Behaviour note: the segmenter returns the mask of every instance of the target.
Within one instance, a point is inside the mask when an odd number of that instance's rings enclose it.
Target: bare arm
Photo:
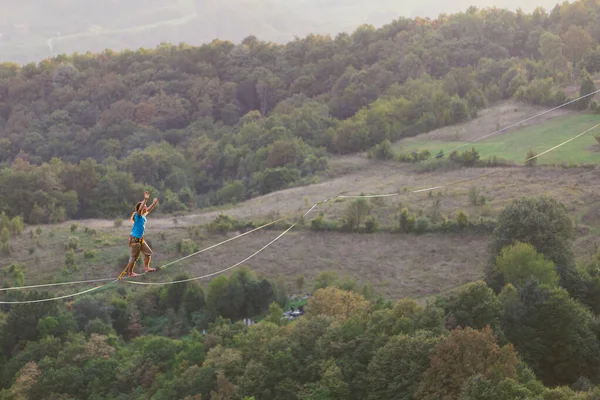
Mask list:
[[[158,200],[156,197],[153,202],[147,210],[146,215],[150,213],[154,208],[158,202]]]
[[[138,215],[141,216],[144,208],[149,197],[149,193],[146,191],[144,194],[144,198],[138,210]]]

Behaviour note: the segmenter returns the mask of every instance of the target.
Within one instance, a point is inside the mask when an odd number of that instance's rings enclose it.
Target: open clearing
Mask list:
[[[448,131],[429,134],[399,141],[395,145],[396,150],[407,153],[414,150],[427,149],[434,155],[443,150],[446,155],[454,148],[464,145],[459,151],[461,152],[473,148],[478,151],[482,159],[487,159],[493,156],[514,162],[521,163],[525,160],[527,152],[531,149],[538,154],[567,140],[574,136],[587,130],[600,122],[600,115],[581,114],[560,117],[542,122],[537,125],[501,133],[471,144],[467,143],[476,138],[492,132],[485,131],[476,136],[456,134],[452,137]],[[538,164],[588,164],[600,162],[600,146],[593,136],[600,134],[600,128],[596,128],[578,139],[568,143],[554,151],[543,156],[538,159]]]
[[[533,169],[515,167],[466,183],[434,191],[430,197],[429,192],[410,194],[405,191],[448,184],[481,175],[499,169],[483,168],[465,168],[458,170],[416,173],[414,165],[371,161],[363,155],[331,158],[331,177],[325,182],[283,190],[217,210],[191,213],[180,217],[162,217],[157,213],[149,218],[147,236],[155,253],[152,265],[157,266],[181,257],[177,250],[177,243],[183,238],[191,238],[188,228],[208,223],[222,212],[234,218],[248,220],[269,220],[291,213],[289,220],[294,221],[315,203],[342,194],[400,193],[373,203],[373,211],[382,225],[394,225],[399,208],[408,207],[415,213],[429,214],[438,199],[440,212],[453,218],[459,210],[465,210],[473,219],[485,215],[494,215],[513,199],[522,196],[550,195],[565,203],[577,225],[576,253],[581,258],[587,258],[597,250],[600,218],[600,174],[593,168],[540,167]],[[422,236],[384,233],[371,234],[315,233],[307,229],[309,222],[321,212],[331,219],[342,216],[351,199],[336,199],[320,205],[306,219],[305,223],[244,264],[260,273],[273,278],[281,275],[292,292],[296,276],[303,273],[310,288],[316,276],[323,271],[337,271],[341,277],[349,276],[362,283],[372,283],[375,288],[391,298],[410,296],[417,298],[452,289],[483,276],[488,238],[484,235],[427,234]],[[2,266],[18,261],[25,265],[26,284],[114,277],[123,269],[128,250],[127,241],[130,225],[126,220],[118,229],[112,220],[80,220],[78,229],[73,233],[69,230],[72,221],[52,226],[41,226],[42,233],[33,239],[29,239],[29,232],[37,227],[27,227],[22,239],[12,240],[13,254],[3,258]],[[281,233],[281,228],[256,232],[186,260],[148,278],[154,281],[169,281],[182,272],[197,276],[222,270],[248,257]],[[78,236],[80,244],[75,256],[80,271],[63,274],[68,236]],[[499,134],[496,140],[507,140],[518,133],[524,138],[543,134],[551,122],[519,132]],[[585,125],[590,116],[573,115],[554,120],[557,126]],[[204,234],[203,239],[194,239],[200,248],[205,248],[237,234],[232,232],[224,236]],[[469,190],[475,185],[488,202],[488,206],[472,205],[469,200]],[[86,259],[83,254],[85,249],[96,249],[96,258]],[[593,140],[593,133],[571,143],[576,147],[586,140]],[[78,291],[80,287],[61,287],[60,292],[66,294]],[[94,236],[84,233],[86,227],[98,231]],[[468,136],[472,138],[491,132],[487,131]],[[543,149],[552,147],[556,143],[547,143]],[[140,260],[136,270],[142,269]]]

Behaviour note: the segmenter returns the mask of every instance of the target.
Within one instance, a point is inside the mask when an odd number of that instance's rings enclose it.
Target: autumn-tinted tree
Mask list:
[[[423,378],[415,395],[414,399],[448,399],[457,398],[460,394],[462,386],[470,376],[480,374],[488,379],[499,380],[516,377],[517,354],[511,344],[501,347],[497,344],[495,336],[490,328],[485,328],[481,331],[468,328],[459,328],[451,332],[449,336],[438,343],[431,358],[431,365],[425,372]]]
[[[362,312],[366,310],[370,303],[360,295],[344,291],[334,287],[329,287],[317,290],[311,297],[305,310],[312,315],[326,315],[336,319],[344,320]]]

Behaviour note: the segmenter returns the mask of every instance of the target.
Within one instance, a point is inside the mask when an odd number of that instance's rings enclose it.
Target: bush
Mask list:
[[[178,252],[184,255],[188,255],[196,252],[199,250],[199,246],[196,243],[189,239],[183,239],[178,242],[177,247]]]
[[[84,251],[84,258],[89,259],[95,258],[97,253],[94,249],[88,249]]]
[[[75,232],[78,228],[78,224],[77,223],[73,223],[72,225],[71,223],[70,230],[71,232]]]
[[[479,154],[473,147],[471,150],[467,150],[460,154],[456,150],[451,153],[449,157],[451,160],[463,166],[472,167],[476,165],[480,158]]]
[[[202,239],[203,235],[202,234],[202,228],[199,226],[193,226],[188,228],[188,232],[189,236],[193,239],[199,240]]]
[[[390,141],[386,139],[386,140],[375,146],[368,152],[368,157],[372,159],[381,160],[389,160],[393,159],[395,155]]]
[[[325,219],[323,214],[321,211],[320,215],[311,221],[311,230],[316,231],[339,231],[339,224],[335,221]]]
[[[420,162],[425,161],[431,158],[431,152],[427,149],[419,149],[421,150],[416,150],[410,153],[411,154],[406,153],[402,153],[395,156],[395,160],[399,162],[410,163],[416,163]]]
[[[359,231],[361,223],[365,217],[369,215],[371,207],[369,201],[363,198],[359,198],[352,201],[348,206],[345,213],[347,223],[346,228],[352,231]]]
[[[459,211],[456,218],[456,222],[460,230],[462,230],[466,229],[469,225],[469,218],[468,214],[467,214],[461,210],[462,211]]]
[[[228,216],[223,214],[221,214],[207,226],[210,232],[214,232],[218,233],[223,234],[233,229],[233,223],[232,219]]]
[[[67,247],[67,249],[71,249],[74,250],[78,249],[79,245],[79,238],[75,237],[69,237]]]
[[[527,167],[533,167],[535,166],[537,162],[537,158],[531,159],[531,158],[536,156],[537,155],[534,151],[530,149],[527,153],[526,155],[526,159],[525,164]]]
[[[416,221],[415,217],[409,212],[407,208],[404,208],[401,212],[399,219],[399,230],[402,232],[407,233],[413,231]]]
[[[415,227],[415,231],[420,234],[426,232],[429,225],[429,219],[425,217],[421,217],[417,219]]]
[[[7,227],[4,227],[0,232],[0,238],[3,244],[9,241],[10,237],[10,233]]]
[[[11,220],[9,225],[9,229],[12,235],[20,235],[24,229],[24,225],[23,220],[21,216],[16,216]]]
[[[374,233],[378,231],[379,229],[379,224],[376,217],[373,216],[369,216],[365,221],[365,229],[366,233]]]
[[[218,233],[223,234],[229,231],[234,230],[241,230],[252,229],[257,226],[252,222],[244,222],[236,220],[224,214],[221,214],[207,226],[208,231],[214,233]]]
[[[118,228],[122,226],[123,222],[123,219],[119,219],[121,218],[114,220],[114,227]]]
[[[79,269],[75,261],[75,257],[73,249],[69,250],[71,251],[66,252],[65,257],[65,265],[69,271],[75,271],[79,270]]]
[[[439,171],[448,171],[458,169],[462,167],[451,160],[445,159],[433,159],[416,165],[415,164],[414,171],[418,173],[425,173]]]

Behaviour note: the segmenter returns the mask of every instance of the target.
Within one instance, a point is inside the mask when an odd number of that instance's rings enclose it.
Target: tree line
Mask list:
[[[569,98],[561,88],[567,84],[580,84],[582,94],[596,88],[588,75],[600,71],[600,32],[597,28],[598,3],[585,1],[557,5],[550,13],[540,8],[529,14],[499,9],[471,9],[434,20],[400,18],[379,29],[366,25],[334,37],[311,35],[280,46],[249,36],[239,44],[217,40],[198,47],[165,44],[150,50],[61,55],[35,64],[2,63],[0,69],[0,190],[10,196],[0,199],[0,210],[12,217],[19,215],[29,224],[95,216],[116,217],[125,214],[142,186],[165,198],[160,210],[168,212],[239,201],[313,179],[314,175],[327,168],[327,153],[343,154],[367,150],[387,140],[392,141],[473,118],[480,109],[507,98],[545,106],[558,105]],[[589,98],[573,104],[578,108],[598,108]]]

